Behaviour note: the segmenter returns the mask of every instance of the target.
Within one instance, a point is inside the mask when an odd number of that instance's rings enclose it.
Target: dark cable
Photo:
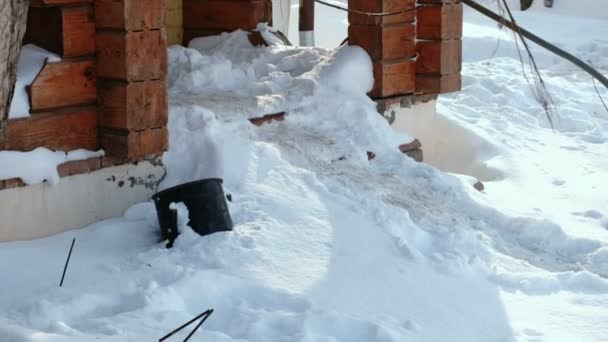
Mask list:
[[[567,60],[584,70],[601,83],[608,89],[608,79],[598,71],[571,54],[563,50],[517,25],[472,0],[462,0],[462,2],[484,15],[505,26],[512,30],[516,31],[526,38],[532,41],[542,47]]]
[[[593,84],[593,85],[598,96],[606,111],[608,112],[608,107],[599,91],[597,87],[596,82],[594,78],[592,78]]]

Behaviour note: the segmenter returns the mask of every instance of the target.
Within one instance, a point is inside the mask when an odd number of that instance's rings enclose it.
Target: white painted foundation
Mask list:
[[[105,168],[91,173],[62,178],[58,184],[54,186],[45,183],[32,186],[0,190],[0,218],[0,241],[25,240],[39,238],[86,226],[100,220],[123,215],[124,211],[134,204],[148,200],[156,192],[158,184],[166,174],[163,166],[144,161],[135,165],[131,164]]]

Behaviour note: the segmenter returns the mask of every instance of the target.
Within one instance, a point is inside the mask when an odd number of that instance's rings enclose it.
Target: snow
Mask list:
[[[19,178],[26,184],[31,185],[41,183],[45,181],[53,185],[57,184],[60,178],[57,169],[58,165],[71,161],[85,160],[91,158],[104,156],[104,150],[94,151],[90,151],[82,149],[67,152],[61,151],[52,151],[46,148],[40,147],[28,152],[12,151],[0,151],[0,180]]]
[[[31,44],[27,44],[22,47],[17,66],[17,78],[9,112],[9,119],[14,119],[28,117],[30,112],[30,106],[29,97],[26,90],[27,86],[31,85],[42,69],[45,63],[58,62],[61,60],[59,56],[37,46]]]
[[[170,150],[162,157],[168,172],[162,188],[205,177],[223,177],[226,192],[234,196],[230,208],[235,230],[201,237],[184,225],[186,210],[180,210],[181,233],[170,251],[161,246],[153,202],[134,205],[121,217],[41,240],[0,244],[0,269],[3,279],[3,293],[0,297],[0,336],[9,341],[150,341],[158,338],[208,308],[216,310],[192,340],[203,341],[602,341],[608,339],[608,239],[606,199],[602,194],[607,163],[607,117],[587,76],[568,64],[540,51],[536,54],[558,107],[555,131],[549,128],[541,108],[531,98],[508,34],[491,61],[498,33],[495,24],[466,11],[463,92],[440,97],[437,116],[411,123],[412,134],[435,130],[435,136],[445,138],[446,160],[433,148],[428,157],[438,168],[407,159],[396,147],[412,137],[394,133],[365,94],[370,87],[371,61],[356,46],[330,50],[321,48],[251,47],[244,31],[195,41],[190,49],[174,47],[169,50],[170,116]],[[521,21],[589,59],[604,71],[607,22],[563,16],[564,25],[555,26],[553,15],[541,11],[515,14]],[[286,110],[285,120],[254,127],[246,119]],[[77,240],[63,288],[57,286],[72,237]],[[469,183],[483,175],[486,191],[479,193]],[[331,35],[317,36],[326,47],[334,47]],[[587,34],[585,41],[571,30],[573,23]],[[181,340],[189,333],[185,330],[171,339]],[[368,162],[366,152],[373,151],[377,157]],[[466,168],[461,159],[478,167]]]

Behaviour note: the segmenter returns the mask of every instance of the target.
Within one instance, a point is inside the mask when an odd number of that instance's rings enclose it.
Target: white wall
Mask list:
[[[33,239],[51,235],[68,230],[80,228],[103,219],[120,216],[133,204],[149,200],[151,195],[156,192],[157,186],[165,173],[163,166],[144,161],[134,165],[125,165],[106,168],[91,173],[62,178],[58,185],[52,186],[46,183],[25,187],[0,190],[0,219],[0,241],[7,241]]]

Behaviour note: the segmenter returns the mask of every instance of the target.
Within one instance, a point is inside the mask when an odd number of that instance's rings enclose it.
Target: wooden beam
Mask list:
[[[168,105],[167,80],[149,80],[151,81],[134,82],[112,81],[99,81],[98,86],[99,120],[99,125],[103,127],[132,130],[138,131],[149,128],[158,128],[166,125],[167,121]]]
[[[95,108],[85,108],[77,110],[69,110],[55,112],[34,114],[30,117],[22,119],[8,120],[5,135],[5,150],[29,151],[39,147],[44,147],[54,150],[59,150],[68,151],[82,148],[92,150],[98,149],[97,132],[97,113]]]
[[[261,22],[271,22],[272,15],[269,11],[269,1],[265,0],[183,0],[183,23],[185,29],[202,29],[232,31],[237,29],[250,30],[256,28],[257,24]]]
[[[76,6],[84,4],[92,4],[94,0],[30,0],[30,7],[43,7],[66,6]]]
[[[106,153],[106,157],[104,159],[104,163],[109,164],[118,164],[145,159],[144,158],[161,155],[168,147],[168,132],[166,126],[161,128],[149,129],[141,131],[109,130],[103,129],[101,132],[101,144]]]
[[[95,0],[96,24],[98,28],[107,28],[134,31],[157,29],[164,28],[166,7],[165,0]]]
[[[98,31],[96,35],[97,59],[97,76],[101,78],[132,81],[139,81],[162,78],[166,75],[167,69],[167,53],[166,34],[164,29],[159,30],[133,31],[126,32],[116,31]]]
[[[28,88],[32,112],[43,111],[76,105],[93,104],[97,101],[96,85],[94,61],[91,59],[83,59],[81,60],[67,60],[55,63],[46,63],[41,71],[34,81]]]
[[[24,44],[33,44],[55,53],[59,55],[63,58],[93,55],[95,52],[95,44],[94,37],[95,31],[93,6],[84,6],[64,8],[54,7],[42,8],[32,7],[29,11],[26,33],[24,39]]]

